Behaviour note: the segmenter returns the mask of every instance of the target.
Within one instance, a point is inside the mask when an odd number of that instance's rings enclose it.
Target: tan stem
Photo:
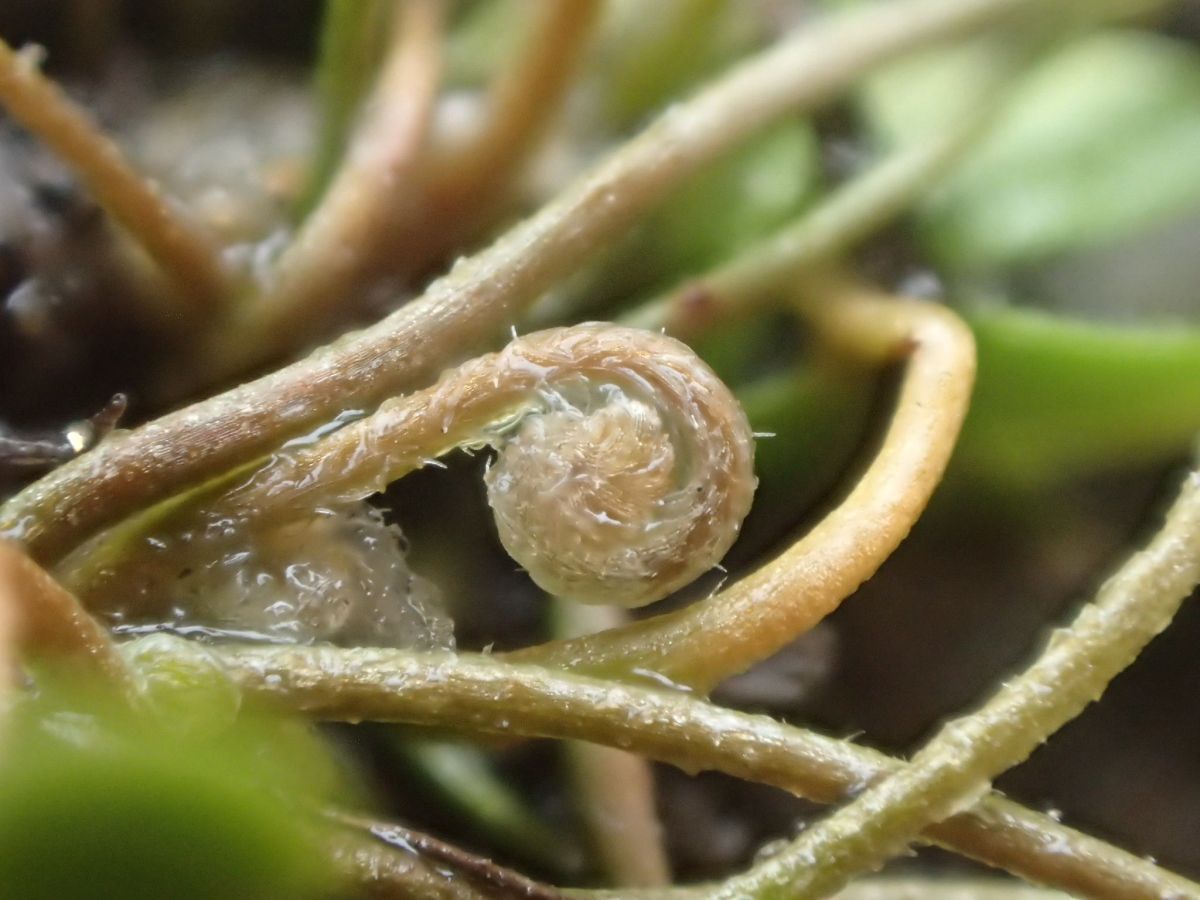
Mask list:
[[[0,606],[15,629],[17,647],[22,655],[34,659],[49,661],[72,668],[80,675],[96,677],[128,693],[133,690],[134,680],[126,663],[105,629],[81,607],[77,600],[16,546],[0,540]]]
[[[849,351],[877,362],[909,356],[894,416],[877,455],[848,497],[815,528],[777,559],[717,594],[683,609],[583,638],[547,644],[512,654],[517,659],[586,671],[627,673],[640,668],[704,691],[771,655],[824,618],[876,571],[909,532],[939,482],[953,448],[968,405],[975,369],[974,342],[967,327],[949,310],[933,304],[862,294],[857,287],[811,292],[807,305],[823,337]]]
[[[219,375],[276,357],[319,336],[346,308],[390,241],[397,223],[411,217],[416,197],[415,172],[423,153],[440,80],[445,3],[440,0],[409,0],[397,6],[389,49],[373,91],[363,106],[363,123],[351,140],[345,159],[321,201],[281,259],[276,273],[262,295],[238,310],[232,322],[215,335],[204,359]]]
[[[421,218],[410,222],[403,241],[396,241],[399,249],[410,257],[410,265],[419,265],[445,252],[488,221],[498,201],[514,189],[514,179],[561,108],[603,4],[600,0],[531,0],[537,11],[528,37],[507,68],[501,72],[491,90],[482,124],[464,146],[449,148],[446,154],[432,161]]]
[[[220,259],[219,248],[182,212],[172,206],[155,185],[134,170],[115,143],[100,131],[88,115],[43,74],[29,51],[17,52],[0,39],[0,102],[15,119],[42,140],[74,170],[98,202],[146,251],[175,286],[177,295],[163,301],[178,299],[182,305],[168,312],[189,318],[211,311],[232,295],[232,285]]]
[[[315,647],[243,647],[218,650],[232,677],[249,693],[287,709],[335,721],[385,721],[457,728],[498,735],[584,740],[628,750],[691,771],[712,770],[775,786],[821,803],[843,802],[886,774],[902,770],[904,763],[867,748],[779,723],[767,717],[720,708],[686,693],[620,683],[526,665],[506,664],[489,657],[470,654],[421,655],[386,649]],[[1078,832],[995,794],[986,794],[969,809],[928,828],[921,839],[1010,871],[1029,881],[1097,899],[1161,900],[1164,895],[1200,899],[1200,887],[1138,856]]]
[[[622,750],[586,742],[570,741],[565,748],[576,803],[598,858],[611,884],[626,887],[667,886],[671,881],[671,871],[655,801],[656,795],[652,768],[649,760]],[[586,607],[556,599],[553,617],[557,625],[555,632],[568,636],[618,625],[628,620],[626,611],[609,607]]]

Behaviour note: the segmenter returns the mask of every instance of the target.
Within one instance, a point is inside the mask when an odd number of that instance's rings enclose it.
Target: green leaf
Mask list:
[[[619,127],[629,126],[681,94],[705,76],[716,71],[753,46],[762,30],[753,12],[728,0],[658,0],[654,4],[637,0],[625,0],[612,5],[602,49],[602,81],[600,85],[608,118]]]
[[[0,772],[0,882],[11,895],[31,900],[71,897],[174,898],[205,900],[232,897],[323,897],[333,881],[317,842],[312,813],[317,797],[310,785],[302,785],[290,763],[310,753],[311,747],[297,752],[298,735],[266,721],[244,721],[218,739],[185,740],[178,732],[159,728],[152,719],[135,718],[111,699],[76,689],[64,701],[61,691],[25,705],[11,722]]]
[[[1120,328],[1012,308],[979,312],[969,318],[978,343],[979,373],[973,402],[955,458],[954,469],[997,482],[1034,487],[1050,480],[1081,475],[1131,464],[1159,461],[1186,453],[1200,428],[1200,331],[1193,328]]]
[[[660,280],[703,271],[784,224],[804,206],[817,182],[817,149],[815,137],[807,123],[786,120],[689,182],[648,222],[638,253],[649,257]]]
[[[524,19],[530,12],[529,5],[517,0],[476,0],[461,9],[450,29],[446,46],[446,80],[450,85],[478,87],[485,85],[496,73],[510,56],[521,51]]]
[[[1200,209],[1200,53],[1187,43],[1143,32],[1109,31],[1075,41],[1039,65],[1018,86],[991,133],[921,210],[921,233],[938,259],[948,267],[978,271],[1035,263],[1067,251],[1109,243]],[[864,101],[871,121],[888,140],[902,143],[939,126],[975,99],[997,63],[998,44],[977,43],[905,63],[873,81]]]

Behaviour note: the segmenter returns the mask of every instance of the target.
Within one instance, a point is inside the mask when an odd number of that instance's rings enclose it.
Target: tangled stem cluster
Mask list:
[[[897,0],[833,16],[757,57],[657,122],[555,200],[382,321],[265,377],[105,440],[0,507],[0,604],[0,659],[63,657],[114,683],[137,705],[138,674],[101,626],[44,569],[113,526],[137,529],[200,510],[246,522],[354,503],[453,448],[491,445],[499,454],[486,479],[502,542],[542,588],[565,598],[638,607],[662,598],[718,563],[736,536],[754,493],[753,440],[745,417],[725,385],[681,343],[652,331],[592,324],[534,333],[434,377],[496,332],[700,167],[783,113],[828,99],[872,65],[935,40],[983,28],[1035,5],[1026,0]],[[643,307],[632,320],[689,336],[780,293],[825,347],[873,366],[903,363],[903,377],[888,433],[858,483],[823,521],[776,559],[717,593],[680,610],[494,657],[367,648],[226,646],[215,654],[242,692],[318,719],[397,722],[610,745],[693,770],[714,769],[842,807],[779,852],[720,885],[647,891],[643,896],[824,897],[918,841],[935,843],[1039,883],[1095,897],[1200,897],[1197,885],[993,794],[990,782],[1074,716],[1161,630],[1200,578],[1200,476],[1190,477],[1160,533],[1115,575],[1030,667],[975,712],[949,723],[909,763],[706,701],[716,683],[765,659],[817,623],[869,578],[905,537],[942,477],[967,409],[975,365],[971,334],[954,314],[937,305],[885,296],[835,273],[797,277],[905,206],[971,140],[981,123],[972,122],[865,175],[800,222],[698,283],[715,300],[709,318],[689,318],[678,294]],[[413,270],[437,256],[456,226],[478,230],[495,214],[497,172],[515,172],[568,84],[564,57],[587,40],[600,4],[586,0],[545,3],[533,29],[532,51],[499,78],[479,138],[428,165],[429,116],[436,90],[443,3],[414,0],[395,21],[365,122],[267,291],[229,312],[240,291],[197,226],[171,209],[28,60],[0,45],[0,101],[76,168],[98,199],[146,249],[191,311],[222,310],[206,342],[245,328],[250,339],[215,357],[200,381],[244,370],[290,350],[280,324],[301,315],[305,337],[337,317],[336,289],[368,276],[393,246],[377,236],[392,227],[412,239]],[[364,883],[432,891],[441,876],[397,854],[389,827],[331,815],[341,826],[329,853]],[[401,837],[440,861],[530,897],[556,892],[440,844]],[[287,440],[355,406],[371,412],[306,447],[283,447]],[[139,565],[134,541],[104,560],[110,578]],[[329,266],[328,247],[349,241],[357,251]],[[416,189],[371,195],[381,176]],[[426,246],[416,239],[429,221],[440,222]]]

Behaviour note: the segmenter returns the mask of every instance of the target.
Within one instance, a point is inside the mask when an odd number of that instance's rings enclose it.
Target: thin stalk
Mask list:
[[[397,245],[415,267],[445,252],[488,222],[499,200],[514,189],[514,179],[560,111],[603,6],[602,0],[536,0],[534,19],[522,46],[492,85],[482,123],[463,146],[451,147],[431,162],[421,216],[409,222],[408,232]]]
[[[646,670],[705,692],[721,681],[772,655],[829,614],[877,570],[905,537],[925,507],[947,464],[967,409],[975,368],[974,345],[969,329],[950,311],[937,305],[872,295],[834,283],[809,290],[804,307],[824,339],[861,358],[881,362],[908,356],[908,363],[891,423],[875,458],[846,499],[811,531],[778,558],[723,591],[683,609],[582,638],[546,644],[514,653],[512,658],[606,674]]]
[[[628,752],[587,742],[571,741],[564,746],[575,801],[599,861],[611,884],[622,887],[648,887],[670,885],[671,871],[655,801],[653,771],[648,760]],[[556,633],[568,637],[603,628],[613,627],[628,621],[628,613],[614,607],[588,607],[555,598],[553,615]]]
[[[300,210],[305,216],[319,201],[344,154],[349,133],[379,62],[381,27],[386,20],[387,7],[382,0],[326,0],[321,24],[317,62],[315,66],[314,87],[321,118],[308,184]]]
[[[527,665],[506,664],[486,655],[416,654],[389,649],[281,646],[224,647],[215,651],[244,692],[282,708],[333,721],[386,721],[457,728],[498,735],[583,740],[639,753],[691,772],[712,770],[775,786],[821,803],[843,802],[882,776],[901,770],[905,764],[868,748],[785,725],[764,716],[726,710],[686,693],[619,683]],[[1200,887],[1137,856],[1080,833],[995,794],[984,794],[970,809],[929,827],[921,838],[1033,881],[1085,897],[1160,900],[1165,896],[1200,899]]]
[[[162,304],[173,304],[164,314],[191,319],[211,313],[233,294],[233,285],[221,261],[219,249],[183,212],[173,206],[152,182],[136,172],[115,143],[100,131],[88,114],[42,74],[31,51],[17,52],[0,39],[0,101],[11,116],[49,146],[75,172],[96,200],[135,240],[158,265],[174,287],[176,293],[162,297]]]
[[[846,887],[836,895],[836,900],[1068,900],[1068,895],[1057,891],[1034,887],[998,878],[940,878],[928,876],[886,876],[864,879]],[[708,897],[709,886],[668,888],[651,891],[637,891],[631,895],[625,892],[586,890],[566,890],[565,895],[576,900],[700,900]]]
[[[975,145],[992,113],[983,111],[928,140],[898,151],[833,190],[829,195],[782,230],[742,251],[732,260],[689,280],[623,315],[621,323],[651,330],[663,329],[686,342],[719,325],[747,318],[786,296],[786,285],[808,271],[826,264],[902,214],[921,195],[939,182],[968,149]]]
[[[265,292],[234,312],[231,323],[216,332],[201,357],[217,378],[279,355],[320,335],[346,306],[388,242],[397,223],[409,213],[414,202],[414,174],[425,147],[441,73],[445,3],[440,0],[411,0],[398,6],[391,28],[389,48],[376,84],[364,108],[363,121],[325,195],[284,254]]]
[[[995,878],[938,878],[906,876],[886,876],[863,880],[847,887],[837,895],[837,900],[1066,900],[1065,894]]]
[[[1110,681],[1136,659],[1145,646],[1168,625],[1179,607],[1200,581],[1200,471],[1189,474],[1159,533],[1114,574],[1068,626],[1055,630],[1040,657],[1020,675],[1006,682],[981,709],[948,723],[918,752],[907,767],[866,790],[851,803],[809,829],[780,854],[725,884],[715,896],[732,898],[819,897],[831,895],[856,874],[879,867],[887,859],[900,853],[920,832],[986,794],[993,778],[1025,760],[1034,749],[1101,695]],[[1200,893],[1193,885],[1183,897]]]
[[[48,574],[13,544],[0,540],[0,611],[9,641],[0,647],[5,653],[14,649],[23,657],[70,667],[82,676],[95,678],[116,686],[128,696],[133,696],[135,680],[126,663],[106,630],[82,608],[78,601]],[[12,671],[5,665],[3,672]]]
[[[328,837],[329,848],[338,867],[371,896],[403,898],[416,897],[446,900],[561,900],[560,892],[486,859],[418,831],[390,823],[378,822],[332,811],[328,817],[343,826]]]

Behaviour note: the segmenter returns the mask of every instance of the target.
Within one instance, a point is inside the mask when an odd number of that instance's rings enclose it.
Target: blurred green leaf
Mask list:
[[[689,182],[666,203],[644,228],[635,253],[653,267],[656,282],[669,282],[685,274],[703,271],[787,222],[807,203],[817,183],[818,149],[811,127],[800,121],[784,121]]]
[[[872,379],[863,373],[806,367],[761,379],[738,391],[738,397],[756,434],[755,469],[764,486],[775,486],[759,499],[770,503],[777,492],[790,490],[787,485],[817,485],[822,488],[830,475],[844,468],[862,434],[872,396]]]
[[[217,738],[185,740],[178,732],[161,728],[153,719],[135,717],[110,698],[76,688],[65,696],[60,688],[22,706],[11,722],[0,764],[0,881],[7,895],[32,900],[69,897],[180,898],[187,900],[321,896],[333,884],[312,824],[318,786],[307,781],[315,751],[310,738],[271,720],[244,720]]]
[[[659,0],[653,4],[637,0],[625,0],[612,4],[603,43],[603,80],[601,84],[607,115],[618,127],[628,127],[679,95],[708,74],[715,72],[752,47],[763,31],[752,10],[726,0]]]
[[[1144,32],[1113,30],[1076,40],[1040,64],[1019,84],[992,132],[921,210],[921,233],[938,259],[952,268],[982,270],[1037,262],[1066,251],[1112,242],[1200,208],[1200,52],[1183,42]],[[890,142],[903,143],[946,124],[979,96],[979,87],[990,78],[1001,53],[1000,44],[978,42],[901,63],[870,82],[863,103],[873,126]]]
[[[978,313],[969,318],[978,343],[979,373],[974,399],[953,464],[958,472],[1016,486],[1035,487],[1050,480],[1109,470],[1125,465],[1163,460],[1186,453],[1200,427],[1200,330],[1184,328],[1124,328],[1092,323],[1007,307]]]
[[[449,31],[446,47],[446,78],[450,85],[478,87],[484,85],[510,55],[519,52],[524,21],[529,12],[529,5],[516,0],[476,0],[462,6]]]

